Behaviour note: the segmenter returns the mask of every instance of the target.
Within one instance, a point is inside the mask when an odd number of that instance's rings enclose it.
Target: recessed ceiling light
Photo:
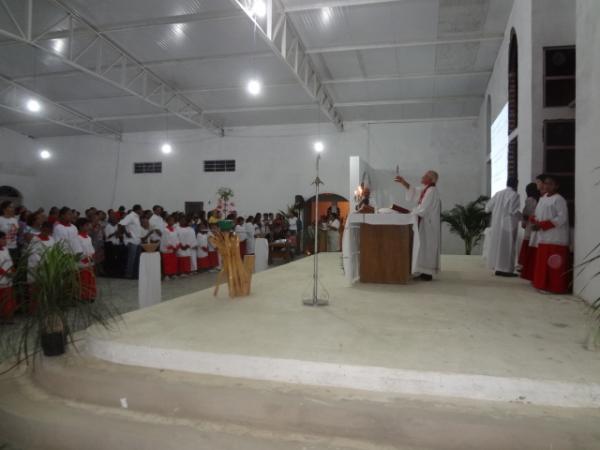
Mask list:
[[[51,157],[51,153],[48,150],[44,149],[42,150],[41,150],[39,154],[40,158],[45,160],[50,158]]]
[[[40,102],[34,99],[29,99],[26,104],[27,109],[32,112],[38,112],[41,110],[41,106]]]
[[[248,82],[247,87],[247,91],[253,96],[257,96],[261,93],[262,89],[262,85],[260,81],[256,79],[252,79]]]
[[[64,39],[59,39],[54,39],[52,45],[53,50],[58,53],[61,53],[64,49],[65,42]]]
[[[324,152],[323,151],[325,147],[322,141],[317,141],[313,144],[314,150],[318,153]]]
[[[162,153],[165,154],[170,154],[172,151],[172,146],[168,143],[164,143],[161,148]]]
[[[184,24],[180,23],[176,24],[174,24],[172,28],[174,34],[178,37],[180,37],[184,35]]]
[[[261,18],[265,17],[267,10],[266,3],[262,0],[255,0],[252,7],[252,12],[254,16]]]

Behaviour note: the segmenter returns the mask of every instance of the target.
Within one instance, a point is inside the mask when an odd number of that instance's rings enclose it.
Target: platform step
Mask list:
[[[428,398],[395,397],[380,393],[302,386],[260,381],[254,381],[120,365],[78,356],[44,359],[33,371],[0,380],[0,437],[22,449],[111,449],[252,449],[357,449],[381,450],[386,449],[494,450],[562,448],[570,449],[595,448],[589,442],[598,442],[597,427],[600,411],[591,410],[542,408],[524,404],[507,404]]]
[[[365,450],[384,450],[394,448],[416,448],[410,447],[382,446],[350,439],[281,432],[276,430],[268,430],[228,423],[220,423],[144,413],[127,409],[102,406],[69,400],[48,394],[35,385],[29,376],[0,380],[0,446],[10,443],[10,447],[25,450],[154,450],[232,450],[237,449],[260,450],[310,450],[314,449]]]

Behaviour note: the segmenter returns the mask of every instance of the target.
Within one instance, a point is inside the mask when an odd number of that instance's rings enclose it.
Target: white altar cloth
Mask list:
[[[162,298],[161,281],[161,257],[159,252],[150,252],[152,253],[142,252],[140,258],[138,284],[138,296],[140,309],[155,305],[160,303]]]
[[[417,261],[419,248],[418,217],[412,214],[389,213],[383,214],[370,214],[352,213],[348,216],[342,241],[343,265],[346,278],[350,285],[359,280],[360,268],[360,224],[364,223],[372,225],[413,225],[413,243],[411,267],[414,269],[417,265]]]

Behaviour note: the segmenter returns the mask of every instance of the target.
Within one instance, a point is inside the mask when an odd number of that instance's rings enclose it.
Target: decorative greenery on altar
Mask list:
[[[220,187],[217,192],[218,200],[217,206],[217,210],[222,211],[223,217],[227,217],[228,214],[234,210],[235,204],[230,200],[234,197],[234,193],[232,189],[227,187]]]

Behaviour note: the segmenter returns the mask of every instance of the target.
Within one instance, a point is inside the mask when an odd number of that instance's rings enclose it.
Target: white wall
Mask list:
[[[244,215],[267,211],[275,211],[293,203],[294,195],[312,196],[315,158],[311,143],[320,135],[316,125],[256,127],[229,130],[223,139],[200,131],[169,132],[174,151],[170,156],[161,155],[160,148],[164,134],[128,134],[121,143],[90,136],[67,137],[47,139],[43,142],[53,153],[52,160],[36,162],[36,194],[25,196],[28,207],[63,205],[84,209],[92,205],[103,208],[140,203],[147,208],[158,202],[170,210],[183,209],[185,201],[204,201],[206,209],[215,203],[217,189],[222,186],[232,187],[237,210]],[[404,176],[417,183],[424,171],[431,168],[441,173],[440,186],[444,208],[475,199],[480,193],[478,156],[482,151],[477,126],[473,119],[387,124],[346,124],[346,130],[341,134],[328,125],[321,125],[322,139],[327,146],[321,165],[324,191],[348,196],[350,155],[359,155],[374,168],[394,170],[398,164]],[[236,159],[236,173],[207,174],[202,171],[204,159]],[[163,174],[132,175],[133,162],[163,161]],[[443,252],[464,253],[462,241],[444,230]],[[404,203],[403,191],[398,187],[398,203]]]
[[[524,192],[525,185],[532,177],[532,150],[533,146],[532,125],[533,110],[532,89],[532,0],[516,0],[509,18],[503,41],[500,48],[486,92],[486,100],[489,96],[491,103],[491,117],[488,123],[493,123],[508,101],[508,75],[509,49],[512,29],[516,32],[518,43],[519,75],[519,91],[518,136],[519,141],[518,158],[518,175],[521,182],[520,190]],[[487,102],[483,101],[478,122],[480,129],[480,137],[485,144],[487,136]],[[485,151],[479,155],[482,161],[481,172],[482,191],[487,192],[487,180],[485,167],[488,157]]]
[[[576,184],[576,198],[577,202],[575,240],[575,263],[580,263],[588,252],[600,243],[600,186],[596,185],[600,178],[600,170],[593,169],[600,166],[600,141],[599,136],[600,112],[600,59],[598,53],[600,46],[600,0],[577,0],[577,113]],[[582,276],[575,279],[575,292],[583,296],[586,300],[591,301],[600,297],[600,278],[588,285],[591,274],[600,272],[600,261],[593,265]]]
[[[37,188],[35,174],[38,159],[37,155],[38,151],[39,143],[34,140],[4,128],[0,128],[0,186],[5,185],[11,186],[20,191],[25,201],[32,198],[36,198],[37,194]]]

